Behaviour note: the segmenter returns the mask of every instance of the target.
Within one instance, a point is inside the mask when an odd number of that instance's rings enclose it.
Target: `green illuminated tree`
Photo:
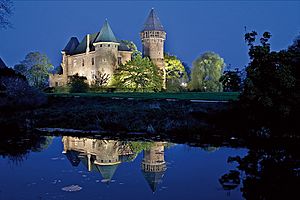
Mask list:
[[[156,66],[151,62],[149,58],[143,58],[139,55],[137,55],[133,60],[129,61],[124,65],[121,65],[116,71],[115,76],[114,74],[115,85],[120,88],[129,89],[135,91],[160,91],[162,87],[162,79]]]
[[[132,54],[132,58],[134,58],[138,55],[142,55],[143,54],[139,51],[138,50],[136,45],[133,41],[125,40],[121,40],[121,43],[125,44],[133,53]]]
[[[221,58],[218,54],[211,52],[206,52],[196,59],[193,63],[190,86],[191,90],[202,91],[206,91],[213,92],[222,91],[222,85],[219,81],[222,74],[223,69],[225,65],[223,58]]]
[[[164,58],[166,73],[166,80],[167,90],[170,91],[178,91],[181,89],[181,85],[182,83],[186,83],[188,79],[187,74],[184,67],[182,63],[176,56],[168,54],[166,54],[165,53]]]

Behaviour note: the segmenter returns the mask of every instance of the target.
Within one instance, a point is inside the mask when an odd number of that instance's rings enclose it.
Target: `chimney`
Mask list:
[[[86,50],[86,54],[89,53],[90,49],[89,48],[90,38],[90,34],[87,34],[87,39],[86,44],[87,42]]]

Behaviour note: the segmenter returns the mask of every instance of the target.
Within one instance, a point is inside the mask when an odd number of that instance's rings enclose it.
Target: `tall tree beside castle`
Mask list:
[[[204,91],[215,92],[222,91],[222,85],[219,81],[221,77],[223,70],[225,66],[224,60],[218,54],[211,52],[206,52],[196,59],[193,63],[192,71],[191,76],[190,88],[193,90],[200,91]]]
[[[19,73],[20,73],[26,77],[30,85],[35,87],[38,88],[42,89],[48,86],[49,74],[53,69],[53,66],[47,56],[38,52],[30,52],[30,53],[26,55],[25,59],[18,64],[14,66],[14,69]]]
[[[66,85],[70,76],[77,74],[80,76],[85,76],[89,85],[95,84],[95,78],[98,73],[107,74],[111,78],[120,66],[124,65],[133,58],[134,58],[137,51],[135,45],[125,40],[118,40],[115,36],[107,20],[106,20],[100,31],[93,34],[87,34],[81,42],[75,37],[72,37],[66,46],[62,51],[62,61],[61,65],[63,73],[50,75],[50,86],[53,87]],[[142,56],[149,58],[159,70],[161,75],[165,77],[164,56],[164,42],[166,35],[158,17],[154,11],[154,9],[152,9],[140,34],[143,46]]]

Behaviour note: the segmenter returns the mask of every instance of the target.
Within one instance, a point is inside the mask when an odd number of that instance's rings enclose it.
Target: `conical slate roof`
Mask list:
[[[103,178],[104,179],[108,181],[110,181],[112,178],[118,166],[118,164],[113,164],[115,165],[96,165],[96,166],[98,170],[101,174]]]
[[[156,13],[153,8],[152,8],[144,25],[144,27],[142,31],[151,31],[155,30],[160,31],[164,31],[164,29]]]
[[[117,40],[107,20],[105,20],[105,22],[100,31],[100,32],[97,37],[95,41],[95,43],[98,42],[117,42]]]
[[[146,180],[152,191],[153,192],[155,192],[157,188],[158,184],[162,182],[162,179],[164,175],[164,171],[156,172],[149,172],[143,171],[143,174]]]

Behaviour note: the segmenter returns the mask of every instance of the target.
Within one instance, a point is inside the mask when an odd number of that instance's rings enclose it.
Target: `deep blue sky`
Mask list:
[[[99,31],[106,17],[107,18],[117,38],[131,40],[135,42],[141,51],[141,45],[139,33],[151,8],[154,7],[167,33],[166,50],[178,56],[182,61],[186,62],[191,66],[193,60],[206,51],[214,51],[224,58],[227,65],[231,64],[232,68],[245,66],[248,62],[247,48],[243,38],[245,25],[248,31],[255,30],[260,33],[264,31],[270,31],[273,36],[271,40],[272,48],[276,50],[286,48],[300,32],[300,2],[294,1],[290,2],[270,1],[263,2],[257,1],[252,2],[242,1],[220,1],[216,2],[200,1],[112,1],[108,2],[100,1],[14,1],[14,14],[11,19],[14,29],[0,30],[0,57],[5,61],[7,65],[12,66],[25,58],[26,54],[32,51],[39,51],[46,54],[55,66],[59,65],[61,58],[61,52],[71,36],[77,36],[80,41],[85,34]]]

